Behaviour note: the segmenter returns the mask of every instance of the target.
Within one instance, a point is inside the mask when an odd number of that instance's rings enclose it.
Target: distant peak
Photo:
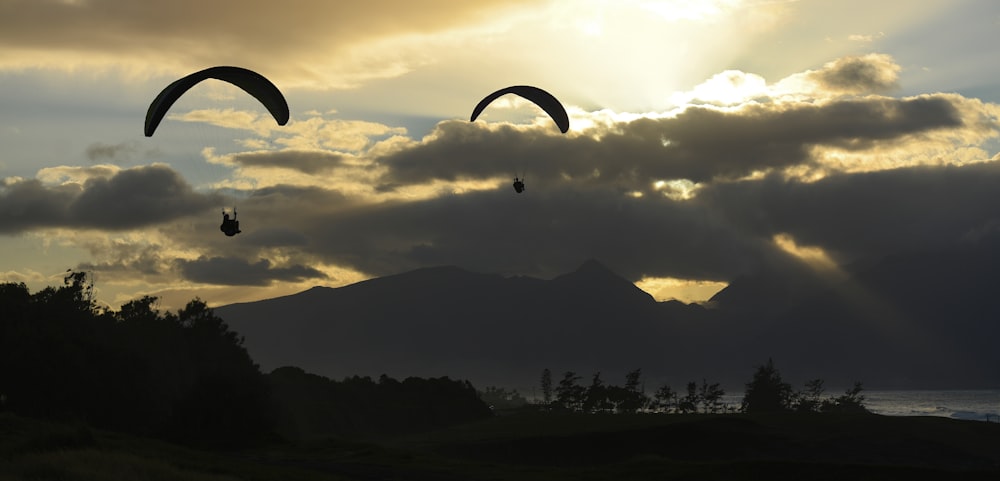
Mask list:
[[[557,279],[608,279],[625,280],[621,276],[616,273],[594,258],[591,258],[586,261],[574,271],[557,277]]]
[[[590,273],[609,274],[617,276],[613,271],[594,258],[590,258],[574,271],[577,273]]]

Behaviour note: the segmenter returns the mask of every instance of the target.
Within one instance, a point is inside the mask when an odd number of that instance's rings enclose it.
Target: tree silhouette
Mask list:
[[[822,405],[821,397],[824,391],[823,384],[823,380],[819,379],[814,379],[806,382],[804,390],[794,395],[794,410],[801,412],[814,412],[819,411]]]
[[[698,387],[696,382],[692,381],[687,384],[687,395],[679,399],[677,405],[677,411],[683,414],[686,413],[692,413],[697,412],[697,407],[700,400],[698,393]]]
[[[718,413],[723,407],[721,400],[725,393],[718,382],[710,385],[704,379],[698,394],[698,398],[701,403],[703,412]]]
[[[608,390],[600,376],[600,372],[596,372],[592,377],[592,381],[590,386],[586,388],[583,399],[582,411],[590,413],[597,412],[606,412],[612,410],[613,407],[609,400]]]
[[[234,333],[202,301],[194,300],[177,314],[161,314],[155,309],[156,297],[146,297],[124,304],[118,313],[97,307],[92,299],[93,285],[88,274],[69,271],[61,287],[47,287],[32,295],[24,284],[0,284],[0,385],[7,409],[23,415],[85,422],[94,426],[189,441],[216,439],[247,440],[269,432],[268,395],[261,374]]]
[[[541,389],[543,397],[543,403],[547,405],[551,404],[553,391],[552,388],[552,381],[551,372],[548,368],[544,368],[542,372],[541,377]]]
[[[555,407],[566,410],[574,411],[580,410],[584,396],[585,388],[575,383],[582,378],[572,371],[567,371],[555,391],[556,396]]]
[[[747,384],[742,403],[742,410],[747,413],[754,413],[786,411],[790,409],[793,395],[791,385],[782,381],[780,373],[774,366],[773,361],[769,358],[766,364],[757,368],[751,381]]]
[[[852,388],[845,391],[845,394],[828,400],[824,400],[820,409],[824,412],[853,413],[867,413],[869,412],[863,403],[865,398],[861,393],[863,389],[861,382],[855,382]]]
[[[677,409],[677,400],[678,396],[669,385],[665,384],[659,388],[654,395],[657,410],[664,412],[671,412]]]
[[[623,389],[615,387],[615,392],[618,393],[615,400],[616,408],[619,412],[634,413],[644,408],[649,404],[649,400],[641,390],[641,369],[636,369],[626,374],[626,382]]]

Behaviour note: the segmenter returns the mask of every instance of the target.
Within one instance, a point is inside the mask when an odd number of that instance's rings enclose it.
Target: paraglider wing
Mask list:
[[[518,95],[534,103],[543,109],[555,122],[562,133],[566,133],[569,128],[569,120],[567,112],[560,102],[553,96],[549,93],[537,87],[521,85],[523,86],[512,86],[496,91],[486,97],[478,103],[472,113],[470,121],[475,121],[481,112],[494,100],[509,93]]]
[[[254,97],[266,107],[279,125],[285,125],[289,118],[289,109],[285,98],[276,86],[262,75],[244,68],[228,66],[216,66],[194,73],[175,81],[169,85],[153,100],[147,112],[144,132],[146,137],[151,137],[158,125],[174,102],[196,84],[206,79],[212,78],[228,82],[242,89]]]

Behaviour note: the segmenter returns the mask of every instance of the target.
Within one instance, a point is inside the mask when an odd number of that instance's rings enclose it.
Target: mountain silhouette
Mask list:
[[[704,311],[700,307],[671,303],[673,315],[652,297],[595,260],[589,260],[575,271],[549,280],[521,276],[511,277],[471,272],[457,267],[434,267],[373,279],[338,288],[317,287],[291,296],[221,307],[215,311],[243,336],[251,356],[266,370],[291,364],[335,379],[350,375],[439,376],[469,379],[480,385],[532,386],[544,367],[556,373],[572,370],[588,374],[597,371],[620,376],[635,368],[663,364],[682,351],[669,348],[671,320],[690,316],[688,311]]]
[[[674,301],[659,302],[598,261],[591,258],[574,271],[551,279],[478,273],[452,266],[425,268],[336,288],[317,287],[291,296],[216,308],[216,312],[243,336],[250,354],[266,371],[289,364],[336,379],[353,375],[408,377],[448,376],[471,381],[478,386],[499,385],[529,390],[536,386],[542,369],[549,368],[557,379],[568,370],[587,377],[598,371],[607,382],[618,383],[627,371],[642,367],[644,378],[653,384],[669,383],[677,389],[688,381],[704,378],[722,383],[737,392],[755,367],[771,357],[793,383],[822,377],[832,389],[859,380],[871,388],[1000,387],[997,349],[999,307],[992,300],[993,274],[1000,265],[985,247],[900,256],[855,264],[839,276],[824,276],[806,269],[750,275],[736,279],[705,306]]]

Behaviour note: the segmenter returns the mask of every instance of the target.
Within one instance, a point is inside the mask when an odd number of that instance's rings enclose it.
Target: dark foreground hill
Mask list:
[[[722,382],[732,392],[740,389],[754,366],[772,358],[795,384],[821,377],[834,389],[862,380],[867,388],[995,388],[1000,386],[1000,348],[1000,303],[995,302],[1000,261],[988,245],[931,253],[916,253],[856,264],[835,272],[801,270],[757,274],[736,279],[706,306],[657,301],[594,259],[573,272],[548,280],[477,273],[454,267],[427,268],[338,288],[315,288],[287,297],[220,307],[215,311],[243,336],[251,356],[267,370],[290,364],[333,378],[355,375],[440,376],[471,380],[476,386],[497,385],[532,389],[544,367],[558,376],[569,370],[586,376],[601,371],[604,379],[617,383],[627,371],[640,367],[651,388],[664,382],[680,388],[686,381],[703,379]]]
[[[628,480],[669,479],[730,480],[928,480],[933,479],[992,480],[1000,477],[1000,424],[932,418],[908,418],[867,415],[752,416],[744,415],[555,415],[542,413],[502,416],[426,434],[364,443],[332,439],[302,444],[273,444],[265,448],[194,450],[152,440],[27,419],[0,413],[0,479],[115,480],[119,479],[264,480],[552,480],[605,479]]]

